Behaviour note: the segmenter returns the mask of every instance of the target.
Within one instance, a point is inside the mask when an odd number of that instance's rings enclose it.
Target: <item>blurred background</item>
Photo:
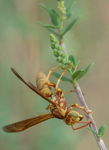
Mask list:
[[[57,5],[56,0],[6,0],[0,0],[0,150],[28,150],[32,149],[43,150],[60,150],[73,149],[77,150],[82,149],[95,150],[99,149],[91,132],[85,128],[75,131],[73,131],[71,127],[66,125],[63,121],[56,119],[52,119],[32,127],[23,132],[11,134],[6,133],[2,130],[2,126],[22,120],[30,117],[45,109],[48,104],[48,102],[43,99],[28,88],[11,72],[10,67],[15,68],[20,75],[27,81],[31,81],[35,85],[36,75],[42,70],[46,75],[50,69],[58,65],[56,62],[50,47],[50,42],[49,38],[50,34],[47,30],[40,26],[35,22],[40,21],[46,24],[51,23],[48,13],[43,8],[39,6],[39,2],[45,4],[47,7],[56,9]],[[103,137],[106,146],[109,147],[109,135],[108,137],[109,130],[108,126],[109,126],[109,80],[109,30],[109,0],[100,0],[77,0],[75,5],[72,8],[74,12],[74,15],[72,19],[82,14],[83,16],[65,36],[64,39],[67,51],[69,55],[72,54],[76,57],[76,60],[81,60],[78,69],[86,68],[90,63],[94,62],[95,64],[90,70],[79,82],[89,108],[93,111],[93,117],[98,128],[102,125],[106,125],[107,127],[106,131]],[[75,94],[76,93],[70,93],[64,97],[66,97],[68,106],[74,103],[80,104]],[[59,86],[64,92],[73,89],[72,85],[62,81]],[[57,83],[55,77],[51,76],[50,79],[52,82]],[[70,19],[64,23],[66,27],[71,20]],[[73,1],[71,0],[65,2],[66,6]],[[63,71],[58,68],[59,73]]]

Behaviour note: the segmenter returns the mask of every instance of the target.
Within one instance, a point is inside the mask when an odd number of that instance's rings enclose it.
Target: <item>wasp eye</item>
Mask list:
[[[69,120],[69,118],[66,118],[66,122],[70,121]]]
[[[83,115],[81,115],[79,116],[80,120],[80,121],[84,118]]]

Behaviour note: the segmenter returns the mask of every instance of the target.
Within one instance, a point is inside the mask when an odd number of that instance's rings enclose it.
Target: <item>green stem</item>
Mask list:
[[[61,19],[62,17],[61,11],[59,9],[59,40],[61,44],[62,42],[62,37],[61,37],[63,25],[63,20]]]
[[[72,83],[75,88],[77,85],[77,81],[75,80],[73,80]]]
[[[68,56],[65,46],[65,44],[63,42],[62,31],[63,27],[63,23],[61,10],[58,11],[59,16],[58,23],[59,27],[58,32],[59,33],[58,36],[60,45],[63,49],[63,52],[66,53],[67,57]]]

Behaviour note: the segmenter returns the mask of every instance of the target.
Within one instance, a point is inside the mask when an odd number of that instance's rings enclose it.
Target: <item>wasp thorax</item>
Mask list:
[[[36,79],[36,83],[37,87],[41,92],[41,93],[47,97],[50,97],[52,93],[51,90],[51,86],[47,85],[46,82],[50,82],[48,81],[50,80],[46,81],[47,78],[46,75],[42,72],[41,72],[37,75]]]
[[[66,102],[64,98],[61,98],[57,95],[52,95],[51,97],[52,101],[53,101],[58,105],[54,106],[53,104],[50,105],[50,109],[52,113],[55,117],[60,119],[64,119],[67,111]]]

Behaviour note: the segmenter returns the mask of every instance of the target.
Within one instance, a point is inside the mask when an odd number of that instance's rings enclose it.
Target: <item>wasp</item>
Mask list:
[[[26,85],[33,91],[49,102],[49,104],[46,109],[46,110],[50,109],[50,111],[47,111],[47,113],[24,120],[8,125],[4,126],[3,129],[6,132],[12,133],[17,132],[23,131],[30,127],[47,120],[50,119],[55,118],[63,120],[67,125],[71,125],[72,129],[75,130],[80,129],[88,125],[91,121],[92,120],[89,120],[84,122],[80,121],[83,119],[83,115],[78,112],[73,110],[74,107],[76,107],[83,110],[88,114],[89,113],[91,113],[91,111],[86,111],[86,109],[84,107],[80,106],[77,104],[76,103],[68,107],[66,101],[64,97],[64,94],[66,94],[70,92],[74,92],[72,90],[63,93],[62,90],[63,89],[58,88],[61,78],[65,73],[67,70],[71,65],[71,63],[70,63],[58,79],[56,84],[49,81],[49,78],[54,70],[60,67],[60,66],[50,69],[50,70],[47,77],[43,72],[41,72],[37,75],[36,82],[37,87],[35,86],[30,82],[27,83],[15,70],[14,68],[11,68],[12,72]],[[85,123],[85,125],[75,128],[74,129],[74,124],[76,123]],[[52,86],[55,89],[53,94],[51,91]]]

